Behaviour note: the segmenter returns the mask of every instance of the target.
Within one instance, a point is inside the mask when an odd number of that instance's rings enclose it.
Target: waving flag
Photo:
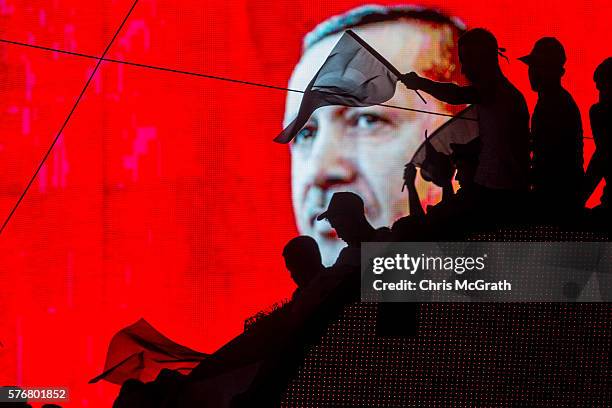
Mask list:
[[[204,359],[207,355],[178,344],[169,339],[159,332],[144,319],[140,319],[135,323],[122,329],[113,336],[108,349],[104,372],[88,382],[95,383],[102,379],[119,385],[129,379],[138,379],[144,382],[154,380],[162,368],[189,371]]]
[[[421,169],[421,174],[425,179],[434,180],[443,176],[448,170],[449,161],[448,158],[452,152],[451,144],[465,145],[478,137],[479,133],[476,109],[474,105],[471,105],[446,122],[441,126],[422,143],[413,156],[410,162]]]
[[[322,106],[336,105],[362,107],[374,105],[386,102],[393,97],[396,89],[396,84],[402,74],[351,30],[347,30],[341,37],[322,66],[306,88],[297,116],[273,141],[280,143],[289,143],[297,134],[306,123],[314,111]]]

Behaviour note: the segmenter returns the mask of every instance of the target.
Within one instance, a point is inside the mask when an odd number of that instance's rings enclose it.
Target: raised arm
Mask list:
[[[436,82],[419,76],[415,72],[411,72],[404,75],[400,80],[408,89],[415,90],[422,90],[431,95],[437,99],[447,103],[456,105],[477,103],[479,99],[477,90],[470,86],[464,87],[451,83]]]
[[[447,201],[453,197],[455,193],[452,185],[452,181],[448,179],[448,182],[443,184],[442,187],[442,201]]]
[[[408,189],[409,207],[409,212],[411,216],[423,217],[425,213],[421,205],[420,199],[415,185],[416,174],[417,174],[416,168],[411,162],[405,165],[404,176],[405,185]]]
[[[585,173],[584,186],[584,201],[588,200],[591,195],[603,177],[605,164],[610,158],[610,139],[612,135],[608,134],[605,128],[602,116],[594,105],[589,112],[593,137],[596,145],[596,149],[589,163]]]

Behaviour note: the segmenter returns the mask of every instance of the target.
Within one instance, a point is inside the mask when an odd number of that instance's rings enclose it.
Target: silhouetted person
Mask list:
[[[347,246],[341,250],[336,263],[332,266],[331,270],[349,267],[355,269],[349,273],[353,276],[347,276],[345,289],[351,291],[356,290],[359,284],[361,252],[361,242],[382,242],[391,240],[391,231],[386,227],[375,229],[366,219],[363,200],[357,195],[351,192],[336,192],[332,197],[328,209],[317,217],[318,222],[326,218],[336,231],[339,238],[346,242]],[[414,335],[416,328],[416,304],[410,303],[379,303],[376,331],[378,335]],[[356,285],[351,285],[352,280]]]
[[[596,149],[587,168],[585,180],[585,191],[584,202],[588,199],[602,178],[604,179],[606,184],[601,199],[601,208],[609,211],[610,205],[610,188],[609,184],[612,179],[612,157],[611,153],[612,135],[612,56],[605,60],[596,68],[593,79],[599,92],[599,101],[591,107],[589,112],[592,132],[596,147]]]
[[[473,228],[477,222],[474,214],[479,210],[479,189],[475,182],[475,178],[478,168],[481,145],[479,139],[476,139],[467,144],[451,144],[452,153],[450,157],[452,165],[456,170],[455,179],[459,185],[459,189],[453,194],[447,194],[446,198],[436,205],[428,207],[427,215],[433,225],[437,225],[438,229],[456,231],[456,233],[463,234],[469,229]]]
[[[296,292],[303,290],[318,274],[323,272],[325,268],[322,263],[321,254],[317,243],[312,237],[306,236],[299,236],[290,240],[285,246],[282,253],[286,266],[291,276],[292,280],[296,283],[297,287]]]
[[[320,250],[316,241],[311,236],[298,236],[287,243],[283,250],[285,264],[297,286],[292,298],[287,325],[288,330],[293,330],[293,325],[300,324],[313,312],[337,285],[343,277],[335,274],[323,265]]]
[[[433,174],[429,174],[422,171],[421,174],[424,179],[433,183],[442,189],[442,201],[449,199],[454,193],[452,181],[454,170],[450,157],[444,154],[438,153],[433,165],[441,169]],[[422,207],[415,183],[417,171],[414,164],[408,163],[405,167],[403,176],[404,180],[404,184],[407,188],[409,201],[409,212],[410,216],[424,216],[425,213]]]
[[[408,163],[405,167],[403,176],[405,185],[407,190],[409,205],[409,215],[401,218],[395,221],[391,229],[392,233],[391,241],[404,241],[427,240],[436,235],[431,229],[426,226],[426,215],[421,202],[416,186],[416,179],[417,171],[414,164]],[[442,200],[443,202],[453,195],[452,178],[452,173],[448,171],[447,177],[426,177],[427,173],[422,171],[421,175],[426,181],[430,181],[443,189]],[[445,155],[448,166],[450,169],[450,159]],[[440,164],[440,159],[437,163]]]
[[[438,99],[451,104],[475,104],[478,117],[479,134],[482,145],[479,157],[479,162],[474,181],[478,190],[479,204],[483,209],[493,213],[494,219],[507,218],[506,214],[517,213],[517,206],[522,205],[527,188],[529,160],[529,113],[524,97],[509,81],[502,73],[498,58],[500,51],[495,37],[488,30],[477,28],[468,31],[458,39],[459,55],[462,72],[472,85],[462,87],[456,84],[435,82],[419,76],[413,72],[403,75],[402,81],[408,89],[423,90]]]
[[[532,116],[531,129],[533,160],[532,182],[542,214],[567,215],[567,211],[574,212],[582,208],[583,162],[583,133],[580,112],[572,96],[562,87],[561,80],[565,72],[566,55],[563,46],[556,38],[544,37],[536,42],[530,54],[518,59],[529,66],[528,74],[532,90],[538,93],[538,100]]]
[[[390,232],[388,228],[384,227],[376,229],[366,219],[363,199],[356,194],[351,192],[336,192],[332,197],[326,211],[320,214],[317,218],[318,221],[327,219],[331,225],[336,231],[338,237],[347,243],[346,247],[342,249],[334,265],[335,266],[345,265],[359,267],[360,265],[360,251],[362,242],[380,241],[384,241],[389,238]]]
[[[453,171],[452,173],[442,172],[439,177],[431,181],[442,188],[443,192],[441,201],[435,205],[428,205],[426,214],[422,207],[415,187],[416,169],[412,164],[407,164],[404,172],[405,184],[408,189],[411,216],[401,218],[393,224],[392,231],[394,241],[406,241],[435,239],[440,238],[440,231],[449,231],[451,226],[456,229],[462,226],[469,227],[473,220],[472,214],[478,207],[478,192],[474,179],[478,166],[478,158],[480,151],[480,142],[478,138],[466,144],[450,143],[451,155],[446,157]],[[453,172],[460,188],[455,193],[452,184]]]
[[[324,269],[313,278],[299,295],[293,298],[288,340],[279,348],[277,353],[263,362],[248,390],[237,396],[233,401],[232,407],[262,406],[278,406],[282,393],[302,362],[309,346],[318,340],[331,320],[337,317],[345,305],[359,299],[361,242],[378,241],[386,241],[391,236],[388,228],[375,229],[366,219],[363,199],[351,192],[336,192],[332,197],[327,209],[317,217],[318,221],[326,219],[336,231],[337,236],[348,244],[340,253],[334,265],[328,269]],[[303,248],[300,244],[297,248]]]

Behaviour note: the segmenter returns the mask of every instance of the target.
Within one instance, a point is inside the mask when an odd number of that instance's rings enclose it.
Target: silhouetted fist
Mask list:
[[[414,72],[410,72],[405,74],[400,78],[400,80],[408,89],[417,90],[419,89],[419,85],[421,77],[417,74]]]
[[[405,166],[404,172],[403,176],[405,184],[408,186],[413,185],[415,181],[417,172],[416,167],[411,163],[407,163]]]

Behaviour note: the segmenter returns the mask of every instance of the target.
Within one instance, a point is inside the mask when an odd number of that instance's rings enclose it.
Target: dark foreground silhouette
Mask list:
[[[201,360],[191,371],[162,369],[152,382],[134,378],[124,381],[114,407],[278,407],[285,397],[288,406],[308,406],[325,400],[325,406],[386,404],[392,407],[410,402],[418,405],[465,404],[484,406],[605,406],[612,391],[609,376],[609,350],[612,345],[612,328],[609,321],[610,304],[577,305],[563,304],[360,304],[360,259],[362,242],[478,240],[527,241],[583,240],[609,241],[612,223],[609,208],[609,188],[604,193],[601,205],[590,211],[583,206],[600,180],[610,180],[611,63],[609,58],[598,67],[594,77],[601,99],[589,111],[597,149],[584,175],[582,168],[582,126],[575,102],[561,85],[566,55],[557,39],[543,38],[536,43],[530,54],[520,59],[528,65],[530,82],[539,99],[529,128],[529,113],[523,97],[502,73],[498,58],[502,51],[491,33],[481,28],[468,31],[458,40],[462,71],[472,84],[465,87],[432,81],[409,72],[400,79],[407,88],[422,91],[450,104],[472,104],[478,115],[478,137],[464,144],[450,143],[450,154],[444,155],[426,146],[420,174],[443,188],[442,202],[424,209],[414,185],[420,170],[410,163],[403,172],[412,215],[396,221],[391,227],[375,228],[366,219],[363,200],[352,192],[335,192],[326,211],[317,217],[318,222],[329,222],[346,245],[331,268],[323,267],[318,246],[312,238],[301,236],[289,241],[281,254],[297,288],[289,301],[248,320],[244,332],[211,355],[196,354]],[[354,362],[355,366],[344,366],[343,360]],[[453,177],[460,187],[454,192]]]

